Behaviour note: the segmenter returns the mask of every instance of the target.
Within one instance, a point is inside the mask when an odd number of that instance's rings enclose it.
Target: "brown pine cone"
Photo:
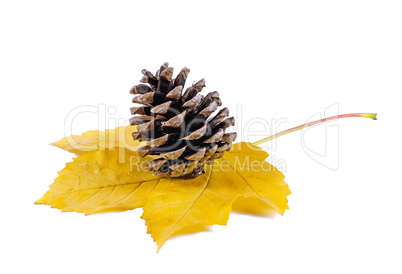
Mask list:
[[[132,133],[134,140],[148,141],[146,145],[137,150],[141,157],[148,155],[157,155],[161,157],[150,162],[145,168],[157,174],[164,174],[171,177],[195,178],[204,172],[204,164],[211,164],[213,160],[222,157],[225,151],[230,150],[232,143],[236,138],[236,133],[224,133],[227,127],[234,125],[234,117],[226,118],[229,114],[228,108],[223,108],[212,118],[208,118],[222,103],[217,91],[208,93],[205,97],[199,93],[205,86],[205,80],[201,79],[182,93],[187,78],[190,70],[186,67],[181,70],[176,78],[172,79],[174,69],[165,62],[154,75],[146,69],[141,70],[144,76],[141,80],[142,84],[134,86],[131,90],[130,94],[138,94],[133,98],[132,102],[142,105],[131,108],[131,114],[136,115],[130,119],[130,125],[137,125],[137,131]]]

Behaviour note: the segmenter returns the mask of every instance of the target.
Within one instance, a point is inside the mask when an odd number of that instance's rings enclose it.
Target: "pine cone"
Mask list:
[[[199,94],[205,86],[205,80],[201,79],[181,94],[190,70],[185,67],[180,71],[176,78],[172,79],[174,69],[165,62],[154,75],[146,69],[141,70],[144,76],[141,80],[142,84],[134,86],[131,90],[130,94],[137,94],[132,101],[143,106],[131,107],[131,114],[136,115],[130,119],[130,125],[137,125],[137,132],[132,133],[134,140],[148,141],[146,145],[137,150],[141,157],[148,155],[157,155],[161,157],[148,163],[147,169],[157,174],[164,174],[171,177],[195,178],[204,172],[204,164],[211,164],[213,160],[222,157],[225,151],[230,150],[232,143],[236,138],[236,133],[225,133],[226,128],[234,124],[234,117],[226,118],[230,111],[226,108],[221,109],[213,118],[208,118],[222,104],[217,91],[208,93],[205,97]]]

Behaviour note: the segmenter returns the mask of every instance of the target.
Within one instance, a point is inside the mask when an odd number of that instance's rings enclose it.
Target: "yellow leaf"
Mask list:
[[[224,154],[223,159],[215,163],[214,168],[220,164],[219,172],[215,172],[214,175],[219,177],[219,181],[227,180],[233,190],[233,185],[239,185],[237,190],[243,198],[257,198],[274,208],[278,213],[283,214],[288,207],[286,196],[291,193],[287,185],[284,180],[284,175],[275,167],[264,161],[269,155],[259,147],[248,143],[242,142],[234,145],[231,151]],[[229,168],[226,167],[228,162]]]
[[[99,131],[95,130],[86,132],[81,135],[74,135],[66,137],[58,141],[51,144],[60,148],[66,150],[79,156],[91,151],[108,149],[111,150],[118,148],[125,148],[134,151],[136,151],[139,146],[140,142],[136,140],[133,140],[132,133],[136,130],[136,126],[123,126],[113,129],[108,129],[105,131]]]
[[[239,143],[234,145],[232,150],[224,154],[224,158],[216,160],[214,165],[206,168],[206,174],[191,180],[177,180],[169,179],[161,180],[158,187],[145,205],[143,214],[148,230],[160,248],[167,239],[186,227],[199,223],[207,225],[212,225],[216,224],[225,225],[232,207],[233,202],[239,197],[248,198],[257,198],[282,214],[288,208],[286,196],[290,194],[287,184],[283,180],[283,174],[264,160],[269,155],[260,148],[247,143]]]
[[[284,180],[283,174],[265,161],[267,153],[249,143],[239,143],[234,145],[230,152],[225,153],[224,157],[216,160],[212,166],[206,166],[204,174],[193,179],[182,179],[164,178],[154,175],[144,169],[147,160],[140,157],[136,152],[125,150],[123,156],[125,163],[120,162],[122,157],[119,150],[94,151],[78,157],[59,172],[59,176],[51,186],[49,191],[36,203],[50,205],[63,211],[69,211],[82,212],[86,214],[115,211],[122,211],[142,207],[144,211],[142,217],[146,223],[148,231],[156,242],[159,250],[166,241],[171,237],[178,234],[189,233],[206,230],[206,226],[217,224],[226,225],[233,204],[237,199],[250,201],[258,199],[259,203],[254,203],[258,208],[263,204],[281,214],[288,208],[286,196],[290,194],[288,187]]]
[[[242,197],[240,197],[233,203],[232,207],[232,211],[242,214],[247,214],[264,217],[272,217],[276,215],[277,211],[271,206],[265,203],[261,200],[257,198],[253,197],[246,198]]]

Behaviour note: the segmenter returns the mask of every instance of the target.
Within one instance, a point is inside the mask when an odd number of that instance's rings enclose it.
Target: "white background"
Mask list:
[[[326,273],[401,273],[401,189],[401,143],[400,114],[402,83],[402,5],[399,1],[65,1],[1,1],[0,12],[1,167],[0,273]],[[106,118],[130,118],[131,95],[127,92],[141,78],[140,71],[144,67],[154,72],[166,60],[176,68],[176,74],[184,65],[191,69],[189,83],[204,77],[208,83],[205,91],[218,90],[225,105],[246,124],[252,118],[287,119],[276,129],[281,130],[304,123],[330,106],[331,115],[339,107],[339,113],[378,112],[378,120],[351,118],[315,127],[306,131],[303,145],[300,131],[263,146],[272,156],[286,164],[285,176],[292,192],[289,198],[289,210],[282,216],[263,218],[232,214],[226,227],[213,227],[214,231],[169,240],[157,255],[155,244],[146,232],[140,209],[117,214],[103,214],[86,217],[76,213],[64,213],[46,206],[34,206],[34,201],[41,197],[72,155],[47,145],[64,137],[64,120],[74,108],[85,105],[115,107],[118,112]],[[328,152],[339,143],[339,162],[336,153],[325,158],[329,165],[340,163],[334,171],[313,159],[304,151],[306,146],[316,152],[323,152],[327,143]],[[98,127],[97,115],[88,113],[76,117],[72,132],[76,134]],[[243,129],[237,125],[241,140],[248,141]],[[249,139],[254,140],[270,135],[268,131],[255,136]],[[254,124],[252,130],[264,129],[262,124]]]

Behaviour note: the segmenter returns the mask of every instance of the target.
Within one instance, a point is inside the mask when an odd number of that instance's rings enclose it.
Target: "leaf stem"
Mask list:
[[[370,118],[374,120],[376,120],[376,113],[350,113],[352,114],[348,114],[338,115],[326,118],[311,122],[295,127],[286,130],[276,134],[270,136],[260,140],[253,143],[253,145],[259,145],[279,137],[305,128],[308,127],[325,122],[338,119],[352,117],[357,117]]]

